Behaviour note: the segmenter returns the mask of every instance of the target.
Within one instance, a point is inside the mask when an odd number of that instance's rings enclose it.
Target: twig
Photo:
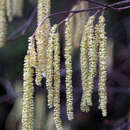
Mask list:
[[[37,11],[37,7],[36,7],[33,12],[29,19],[26,23],[24,29],[21,33],[23,36],[32,22],[34,17],[35,16]]]
[[[130,3],[130,0],[125,0],[111,4],[111,6],[116,6],[124,4]]]
[[[12,40],[18,37],[16,35],[17,33],[21,32],[20,34],[20,36],[23,36],[26,32],[29,27],[31,24],[35,15],[36,15],[36,12],[37,12],[37,7],[34,9],[33,13],[31,15],[27,21],[28,21],[18,28],[15,32],[14,32],[8,37],[8,39],[7,39],[9,41],[9,40]],[[22,32],[21,31],[22,31]]]
[[[118,11],[118,8],[115,8],[111,6],[113,5],[108,5],[100,2],[98,1],[91,0],[87,0],[88,2],[98,5],[108,8],[112,9],[113,10]]]

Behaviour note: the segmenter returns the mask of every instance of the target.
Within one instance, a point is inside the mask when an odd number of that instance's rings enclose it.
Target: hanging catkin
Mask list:
[[[105,116],[107,115],[107,109],[106,111],[107,107],[106,109],[107,101],[106,86],[106,74],[107,76],[106,71],[107,66],[106,62],[107,54],[106,55],[107,51],[107,37],[104,35],[106,35],[105,30],[105,18],[102,16],[99,17],[99,22],[97,28],[97,34],[99,46],[99,85],[98,83],[99,87],[99,107],[102,111],[102,115]]]
[[[54,97],[53,90],[53,70],[54,64],[53,66],[54,60],[53,55],[55,38],[55,34],[57,27],[55,24],[51,29],[50,31],[49,42],[47,52],[48,57],[47,62],[47,71],[46,80],[46,84],[48,92],[48,104],[49,108],[52,108],[53,106],[53,97],[54,99],[53,95]]]
[[[85,23],[86,23],[87,17],[88,17],[87,12],[83,12],[81,13],[75,14],[75,16],[73,16],[75,27],[74,26],[73,37],[73,44],[75,48],[79,48],[82,37],[82,35]],[[80,3],[78,3],[77,8],[74,10],[79,10],[88,8],[88,2],[84,1],[80,1]]]
[[[57,130],[62,130],[62,122],[60,116],[60,47],[59,38],[59,34],[57,33],[55,33],[54,42],[54,119],[56,126]]]
[[[24,0],[12,0],[13,2],[13,17],[16,16],[21,17],[23,13],[23,8]]]
[[[0,47],[3,47],[5,45],[6,39],[6,0],[1,0],[0,3]]]
[[[86,99],[87,99],[86,95],[87,91],[86,93],[87,89],[87,80],[86,80],[88,76],[88,44],[87,40],[88,36],[88,23],[84,26],[84,30],[81,43],[80,48],[80,59],[81,73],[81,77],[82,85],[83,93],[82,95],[80,108],[84,113],[85,111],[88,112],[89,110],[89,108],[87,104],[86,103]]]
[[[73,97],[72,82],[72,58],[71,54],[72,50],[72,44],[71,33],[72,35],[71,31],[72,31],[70,27],[72,22],[68,20],[72,20],[71,19],[67,19],[65,23],[66,28],[65,33],[65,58],[66,74],[66,80],[65,78],[66,84],[66,90],[67,106],[67,111],[68,119],[71,120],[73,119]]]
[[[13,0],[6,0],[6,4],[7,12],[8,21],[11,22],[13,19]]]
[[[45,76],[46,76],[46,67],[47,57],[46,53],[48,44],[48,40],[50,25],[50,23],[49,19],[47,19],[44,24],[39,27],[38,27],[36,35],[37,47],[37,58],[38,62],[37,60],[36,76],[36,84],[40,86],[41,85],[42,75]],[[38,13],[37,22],[38,26],[40,25],[44,17],[50,14],[50,0],[38,0]]]
[[[94,16],[91,16],[88,21],[88,28],[87,33],[88,33],[87,37],[88,49],[88,68],[89,66],[87,81],[86,100],[88,105],[92,105],[92,99],[91,101],[92,96],[92,92],[94,84],[94,72],[96,71],[94,71],[96,67],[95,56],[96,53],[95,50],[94,34],[94,27],[93,23],[95,18]]]
[[[30,56],[28,53],[25,57],[24,64],[24,73],[23,77],[24,79],[23,88],[24,86],[23,91],[23,103],[22,118],[22,130],[33,130],[33,95],[34,91],[33,82],[33,70],[30,64]]]

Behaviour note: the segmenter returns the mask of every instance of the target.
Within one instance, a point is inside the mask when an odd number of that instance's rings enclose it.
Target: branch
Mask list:
[[[113,10],[118,11],[118,8],[111,7],[113,6],[111,5],[105,4],[98,1],[90,0],[85,0],[87,1],[94,4],[99,5],[104,7],[109,8]]]
[[[33,20],[33,19],[35,16],[37,11],[37,7],[36,7],[31,15],[27,21],[27,22],[22,25],[14,32],[7,38],[8,42],[9,40],[13,40],[18,37],[15,35],[20,32],[20,36],[23,36],[24,35],[31,24]]]

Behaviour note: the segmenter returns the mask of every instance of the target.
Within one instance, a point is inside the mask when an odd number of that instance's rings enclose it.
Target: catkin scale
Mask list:
[[[106,74],[107,76],[106,70],[107,66],[106,61],[107,53],[106,55],[107,51],[107,37],[104,35],[106,35],[105,30],[105,18],[102,16],[99,17],[99,18],[97,34],[98,38],[99,48],[99,84],[98,82],[99,88],[99,107],[102,111],[102,115],[105,116],[107,115],[107,109],[106,111],[107,107],[106,109],[107,101],[106,86]]]
[[[57,130],[62,130],[62,122],[60,116],[60,47],[59,38],[59,34],[57,33],[55,33],[54,40],[54,119],[56,126]]]
[[[0,3],[0,47],[3,47],[5,45],[6,39],[6,0],[1,0]]]
[[[25,130],[33,130],[33,107],[34,109],[33,102],[33,95],[34,91],[33,82],[33,69],[30,64],[30,55],[27,54],[25,57],[24,64],[24,73],[23,77],[24,81],[23,86],[23,102],[22,117],[22,129]]]
[[[72,49],[72,44],[71,33],[72,35],[71,31],[72,31],[70,27],[71,25],[70,26],[71,21],[68,21],[72,19],[67,20],[69,19],[67,19],[65,23],[66,28],[65,33],[65,58],[66,74],[66,80],[65,78],[66,86],[66,91],[67,107],[67,115],[69,120],[72,120],[73,118],[73,95],[72,80],[72,59],[71,55]]]

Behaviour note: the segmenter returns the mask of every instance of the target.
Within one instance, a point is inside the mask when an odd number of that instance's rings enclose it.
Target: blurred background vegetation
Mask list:
[[[61,72],[63,70],[61,90],[61,109],[62,115],[61,115],[64,125],[64,129],[69,130],[130,130],[129,123],[130,125],[130,108],[130,68],[130,9],[122,12],[107,11],[105,12],[106,22],[106,28],[108,39],[108,71],[107,82],[108,104],[108,116],[104,118],[101,116],[101,112],[98,108],[98,101],[97,87],[95,86],[93,95],[93,99],[94,105],[91,109],[89,113],[82,113],[79,108],[80,104],[82,88],[81,90],[80,74],[79,53],[79,42],[74,42],[73,49],[73,77],[74,99],[75,120],[69,122],[66,117],[65,102],[65,88],[64,81],[65,77],[64,72],[64,62]],[[23,64],[23,60],[26,53],[28,42],[28,38],[34,31],[36,27],[36,16],[35,12],[37,5],[37,0],[24,0],[23,13],[22,17],[15,17],[12,23],[8,23],[7,38],[7,42],[4,48],[0,48],[0,130],[21,130],[21,120],[22,98],[22,86]],[[35,85],[35,96],[34,94],[35,102],[35,130],[55,130],[55,124],[54,126],[52,111],[47,108],[46,100],[45,79],[43,79],[43,86],[40,88]],[[51,12],[53,13],[59,11],[71,9],[72,7],[79,0],[52,0],[52,4]],[[51,18],[51,24],[58,23],[68,15],[60,15],[62,16]],[[63,50],[64,44],[63,42],[64,40],[63,34],[64,30],[64,24],[60,28],[61,42],[62,46],[61,50]],[[102,0],[102,2],[111,3],[117,2],[117,0]],[[63,55],[61,59],[63,63],[64,59]],[[88,6],[93,7],[93,5],[87,5]],[[79,19],[79,23],[83,20]],[[89,16],[86,14],[86,18]],[[95,83],[97,80],[95,78]]]

